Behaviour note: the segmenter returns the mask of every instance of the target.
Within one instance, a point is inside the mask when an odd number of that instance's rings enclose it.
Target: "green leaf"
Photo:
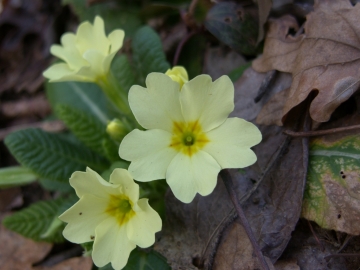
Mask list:
[[[114,75],[123,89],[128,92],[131,86],[135,84],[136,84],[136,77],[134,72],[130,64],[126,55],[121,55],[114,58],[111,68]]]
[[[110,110],[110,106],[106,97],[99,87],[95,84],[91,83],[71,82],[59,82],[55,83],[46,83],[46,89],[47,97],[54,109],[58,104],[67,105],[76,108],[94,116],[102,123],[106,125],[108,121],[114,117]]]
[[[45,237],[41,236],[47,232],[49,228],[57,218],[60,213],[59,212],[63,205],[69,201],[73,201],[73,196],[67,199],[61,198],[55,200],[43,201],[32,204],[31,206],[27,208],[17,212],[9,217],[4,218],[3,223],[5,227],[35,241],[42,241],[58,243],[64,241],[62,234],[63,226],[59,226]]]
[[[136,249],[131,252],[127,265],[122,269],[125,270],[169,270],[171,269],[169,265],[168,265],[165,257],[164,257],[160,254],[154,251],[152,251],[148,253],[144,251]],[[104,267],[99,268],[99,270],[112,270],[111,264],[109,264]]]
[[[55,111],[58,116],[72,132],[76,137],[88,147],[99,154],[104,155],[104,152],[102,144],[102,139],[106,138],[110,139],[106,131],[106,126],[96,118],[93,116],[75,108],[67,105],[62,105],[60,104],[55,107]]]
[[[34,181],[38,178],[36,174],[34,174],[30,169],[23,167],[19,166],[15,166],[13,167],[9,167],[0,169],[0,188],[9,187],[20,185],[24,185],[30,183]]]
[[[105,170],[101,175],[106,181],[108,181],[110,180],[110,176],[115,169],[119,168],[128,169],[129,165],[129,162],[125,161],[117,161],[113,163],[112,163],[109,169]]]
[[[189,39],[186,43],[182,49],[179,59],[179,65],[186,67],[188,73],[189,79],[191,79],[198,75],[202,73],[203,66],[205,54],[204,53],[208,42],[204,35],[196,35]]]
[[[355,235],[360,235],[360,229],[359,225],[360,215],[360,197],[359,193],[360,189],[360,136],[348,136],[334,142],[328,142],[321,138],[313,140],[311,144],[307,180],[302,209],[302,217],[314,221],[324,228],[344,232]]]
[[[7,136],[5,140],[5,143],[9,150],[22,165],[29,168],[41,177],[44,178],[52,179],[66,182],[74,171],[83,171],[87,166],[95,170],[102,171],[108,167],[108,162],[83,146],[69,141],[59,134],[50,134],[38,129],[28,129],[15,132]]]
[[[245,55],[255,55],[257,52],[257,42],[259,26],[257,22],[241,5],[234,2],[221,2],[215,5],[214,5],[208,13],[205,22],[205,27],[218,39],[233,49]]]
[[[51,179],[39,179],[39,182],[42,187],[46,190],[50,191],[63,192],[65,193],[70,191],[74,189],[70,186],[68,181],[65,181],[67,182]]]
[[[170,64],[167,62],[166,57],[163,50],[161,41],[159,36],[153,29],[148,26],[144,26],[137,31],[132,41],[133,57],[135,63],[136,69],[139,75],[139,83],[144,85],[145,79],[148,74],[152,72],[160,72],[164,73],[168,69],[170,68]]]
[[[121,5],[113,2],[109,3],[98,3],[94,5],[89,6],[86,0],[62,0],[62,4],[70,4],[73,9],[78,16],[81,22],[87,20],[92,23],[96,15],[100,16],[104,19],[105,23],[105,29],[108,34],[113,30],[118,29],[124,30],[127,37],[132,37],[133,33],[142,25],[142,23],[139,17],[139,9],[136,5],[132,5],[131,1]]]
[[[232,81],[233,82],[237,81],[242,75],[245,70],[251,66],[252,62],[247,62],[249,63],[246,63],[238,67],[231,71],[228,75]]]

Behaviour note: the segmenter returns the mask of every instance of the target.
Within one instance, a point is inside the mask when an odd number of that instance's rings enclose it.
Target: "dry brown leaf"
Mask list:
[[[257,257],[253,250],[252,245],[248,237],[239,220],[235,221],[228,227],[230,227],[224,234],[219,245],[217,252],[215,256],[214,261],[213,270],[228,270],[232,269],[241,270],[257,269],[261,269],[261,267]],[[271,270],[275,270],[269,258],[265,257],[265,261],[266,260]]]
[[[298,264],[296,259],[290,259],[286,260],[280,260],[275,263],[275,265],[274,265],[276,270],[300,270],[300,268]]]
[[[284,122],[286,114],[294,107],[304,101],[311,91],[318,91],[318,94],[312,102],[310,108],[310,115],[316,122],[324,122],[328,121],[332,113],[339,105],[345,101],[360,87],[360,71],[359,67],[360,51],[360,25],[358,21],[360,14],[360,4],[352,6],[349,0],[317,0],[314,6],[314,11],[309,14],[304,25],[304,33],[300,33],[299,27],[295,18],[289,15],[271,21],[265,44],[263,56],[253,62],[253,68],[260,73],[275,69],[284,72],[292,73],[293,79],[288,98],[284,105],[282,122]],[[297,33],[293,36],[288,33],[294,29]]]
[[[270,125],[275,125],[282,126],[281,117],[282,119],[283,108],[288,96],[288,89],[281,91],[272,96],[269,100],[264,106],[258,115],[256,121],[257,124]]]
[[[41,266],[35,267],[31,270],[80,270],[78,269],[85,270],[91,270],[92,268],[93,263],[92,262],[91,257],[76,257],[64,261],[56,265],[47,267],[48,266]]]
[[[48,253],[52,247],[52,244],[48,243],[43,243],[35,242],[29,239],[25,238],[21,236],[16,233],[6,229],[0,223],[0,241],[1,245],[0,252],[0,270],[32,270],[32,264],[42,260]]]

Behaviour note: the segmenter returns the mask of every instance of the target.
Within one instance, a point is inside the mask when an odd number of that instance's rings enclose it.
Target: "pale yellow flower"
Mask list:
[[[52,45],[50,50],[53,55],[63,60],[65,63],[54,64],[43,73],[44,77],[50,79],[50,82],[71,81],[95,82],[100,78],[106,76],[109,71],[111,62],[118,50],[122,47],[124,36],[124,31],[118,29],[113,31],[107,36],[106,36],[104,28],[104,22],[102,18],[96,15],[93,26],[88,20],[79,25],[76,35],[72,33],[65,33],[61,38],[61,45]]]
[[[65,238],[74,243],[82,243],[94,241],[92,255],[93,260],[96,266],[101,267],[111,262],[112,266],[115,270],[122,269],[126,264],[130,253],[137,245],[143,248],[151,246],[155,240],[155,233],[161,230],[162,223],[159,215],[148,205],[148,199],[139,199],[139,186],[135,183],[127,170],[123,169],[115,169],[110,177],[110,183],[105,181],[102,177],[92,170],[87,168],[86,172],[74,172],[70,180],[70,183],[79,198],[78,202],[59,217],[63,221],[68,223],[63,232]]]
[[[146,83],[147,89],[140,86],[133,86],[129,93],[129,104],[137,120],[148,131],[133,130],[122,141],[119,151],[120,157],[131,162],[129,170],[136,180],[145,182],[165,178],[176,197],[183,202],[187,203],[191,202],[197,193],[204,196],[210,194],[215,188],[219,171],[224,168],[242,168],[253,164],[257,159],[254,153],[250,148],[260,142],[262,137],[257,127],[251,123],[239,118],[227,118],[234,108],[234,88],[230,79],[226,75],[213,82],[209,75],[201,75],[184,84],[180,92],[180,85],[162,73],[152,73],[147,76]]]
[[[169,76],[172,80],[178,82],[180,85],[180,89],[181,89],[184,83],[188,82],[188,76],[187,72],[185,68],[181,66],[174,66],[172,69],[168,69],[165,74]]]

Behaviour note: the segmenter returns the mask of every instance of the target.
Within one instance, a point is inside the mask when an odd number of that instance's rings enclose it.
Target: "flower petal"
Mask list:
[[[177,154],[173,159],[168,168],[166,175],[166,180],[174,194],[176,198],[185,203],[192,202],[197,192],[203,196],[209,195],[215,188],[217,181],[217,176],[221,168],[214,158],[207,153],[201,150],[190,157],[181,153]]]
[[[179,98],[179,84],[166,75],[161,73],[150,73],[146,79],[146,83],[147,89],[137,85],[132,86],[129,92],[129,104],[138,122],[146,129],[160,129],[172,132],[173,126],[173,121],[182,122],[183,120]]]
[[[68,223],[65,228],[63,232],[64,237],[68,240],[74,243],[78,243],[91,242],[95,234],[95,228],[105,219],[109,217],[105,212],[107,206],[108,200],[101,198],[88,194],[80,198],[80,200],[69,209],[62,214],[59,218],[63,221]]]
[[[103,68],[103,62],[106,56],[101,53],[97,50],[91,49],[92,50],[88,50],[83,54],[83,58],[86,59],[89,64],[89,67],[90,65],[92,70],[97,76],[101,75],[100,76],[105,74],[105,72]]]
[[[110,46],[110,51],[109,53],[111,54],[118,51],[121,47],[122,47],[125,34],[126,33],[122,30],[118,29],[113,31],[108,35],[109,42],[110,40],[111,48]]]
[[[70,185],[75,189],[76,193],[79,198],[87,194],[91,194],[100,198],[107,199],[109,195],[107,194],[116,194],[118,193],[117,189],[118,185],[114,185],[109,183],[102,178],[98,173],[94,171],[87,167],[86,172],[75,171],[72,175],[70,179]]]
[[[102,61],[103,61],[102,63],[102,67],[104,71],[105,75],[110,69],[111,63],[113,59],[116,54],[116,52],[114,52],[110,54],[105,56]]]
[[[87,21],[81,24],[78,28],[76,35],[76,46],[79,51],[82,55],[88,50],[94,49],[105,55],[107,55],[109,51],[110,42],[105,35],[104,24],[103,20],[99,16],[95,16],[94,25]]]
[[[167,168],[173,158],[177,153],[177,151],[169,146],[171,142],[171,134],[165,131],[156,129],[154,130],[141,131],[136,129],[131,132],[126,136],[124,138],[120,145],[119,152],[120,157],[126,160],[132,161],[128,169],[135,179],[139,181],[148,181],[165,178]]]
[[[110,176],[110,182],[117,185],[121,186],[123,193],[128,196],[131,201],[134,202],[138,201],[139,197],[139,185],[135,183],[132,177],[128,171],[124,169],[122,169],[118,168],[114,170]]]
[[[155,233],[161,230],[162,226],[162,222],[160,217],[158,213],[153,209],[152,209],[148,203],[148,199],[143,198],[138,201],[138,205],[141,209],[141,211],[135,213],[137,214],[131,218],[127,224],[127,234],[130,240],[142,248],[148,247],[154,244],[155,240]]]
[[[52,45],[50,49],[51,53],[66,62],[71,70],[76,70],[80,69],[83,65],[88,65],[86,61],[82,58],[82,56],[76,48],[75,46],[75,42],[76,36],[72,33],[65,33],[61,38],[61,42],[62,46],[58,45]]]
[[[262,136],[259,130],[254,124],[239,118],[229,118],[220,126],[206,133],[206,135],[210,142],[206,144],[202,150],[208,153],[219,163],[222,168],[241,168],[249,166],[256,162],[257,159],[255,153],[249,148],[261,142]]]
[[[78,81],[89,81],[87,82],[93,81],[93,79],[82,76],[76,74],[76,71],[69,69],[68,65],[64,63],[58,63],[60,64],[55,64],[51,66],[46,70],[43,72],[43,76],[47,78],[52,82],[71,81],[71,80]]]
[[[228,76],[223,76],[213,82],[210,76],[206,75],[199,75],[189,82],[185,83],[180,94],[180,98],[183,115],[186,121],[189,122],[198,120],[203,128],[204,132],[206,132],[218,126],[223,123],[234,108],[234,86]]]
[[[119,226],[115,219],[110,218],[105,220],[96,228],[95,235],[95,239],[93,247],[92,257],[95,265],[99,267],[104,267],[107,263],[111,262],[113,268],[116,270],[122,269],[126,264],[128,260],[130,252],[137,246],[127,238],[126,226]]]

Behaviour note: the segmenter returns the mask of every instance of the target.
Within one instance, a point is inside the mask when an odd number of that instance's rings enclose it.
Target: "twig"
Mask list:
[[[294,132],[296,131],[286,130],[282,132],[285,134],[294,137],[304,137],[317,136],[331,134],[337,133],[350,130],[359,129],[360,129],[360,125],[352,125],[354,126],[343,127],[330,129],[324,130],[310,131]]]
[[[315,232],[309,220],[307,220],[308,224],[313,235],[316,241],[321,248],[321,251],[324,252],[325,250],[324,246],[320,241]]]
[[[192,0],[190,4],[188,12],[188,16],[189,16],[193,17],[197,3],[198,3],[198,0]]]
[[[335,257],[360,257],[360,253],[341,253],[339,254],[332,254],[325,257],[323,258],[327,261],[332,258]]]
[[[220,173],[221,178],[222,178],[231,199],[232,203],[233,203],[238,215],[245,230],[247,234],[255,252],[259,260],[262,269],[265,270],[269,270],[269,268],[258,244],[253,233],[240,204],[237,198],[232,181],[231,177],[228,171],[223,169]]]
[[[338,253],[342,252],[349,242],[353,237],[352,235],[347,235],[345,240],[344,241],[342,245],[337,252]]]
[[[54,121],[39,122],[33,123],[20,125],[2,129],[0,129],[0,141],[4,140],[5,137],[9,134],[16,131],[29,128],[39,128],[45,131],[52,132],[57,132],[64,131],[66,128],[62,121],[56,120]]]
[[[173,66],[176,66],[178,62],[180,54],[182,50],[182,49],[185,44],[191,37],[197,33],[198,32],[194,30],[192,31],[186,35],[185,35],[181,41],[178,45],[176,51],[173,62]]]

